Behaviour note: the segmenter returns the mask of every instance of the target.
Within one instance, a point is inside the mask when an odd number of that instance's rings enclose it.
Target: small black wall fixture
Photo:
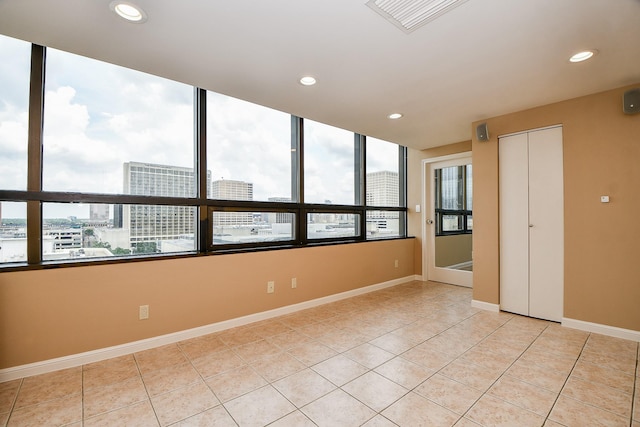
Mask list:
[[[625,92],[623,96],[623,112],[626,114],[634,114],[640,112],[640,88],[635,88],[637,89],[632,89]]]
[[[489,136],[488,129],[486,121],[485,123],[479,124],[476,128],[476,134],[478,141],[483,142],[485,142],[489,140]]]

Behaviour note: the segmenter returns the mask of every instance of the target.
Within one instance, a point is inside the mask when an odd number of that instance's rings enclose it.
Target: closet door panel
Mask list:
[[[499,193],[500,251],[500,305],[502,310],[529,316],[529,288],[528,207],[528,166],[527,134],[520,134],[499,139]]]
[[[561,322],[563,312],[564,264],[563,170],[562,127],[529,132],[529,265],[529,315],[535,317]]]

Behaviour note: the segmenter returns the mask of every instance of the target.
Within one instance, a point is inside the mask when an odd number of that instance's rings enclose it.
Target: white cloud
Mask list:
[[[123,191],[123,163],[133,161],[192,167],[194,158],[193,87],[108,64],[50,49],[48,53],[43,141],[44,189],[52,191],[73,191],[117,194]],[[291,181],[291,144],[290,115],[214,93],[208,92],[208,167],[214,180],[220,178],[241,180],[254,183],[254,200],[265,200],[270,197],[289,197]],[[353,204],[353,133],[310,121],[306,123],[305,193],[307,201],[322,203],[326,200],[342,204]],[[7,79],[0,82],[3,106],[0,110],[0,189],[24,189],[26,182],[27,111],[8,104],[5,88],[17,84],[16,80]],[[379,149],[372,141],[368,159],[368,170],[397,170],[397,146],[382,144]],[[64,206],[69,206],[68,212],[85,212],[86,206],[49,205],[45,211],[60,217]]]
[[[25,190],[27,181],[27,160],[28,116],[26,111],[21,111],[9,105],[5,105],[4,109],[0,111],[0,188],[12,190]]]

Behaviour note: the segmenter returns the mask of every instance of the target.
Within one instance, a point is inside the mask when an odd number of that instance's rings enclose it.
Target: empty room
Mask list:
[[[636,0],[420,0],[295,1],[5,0],[0,1],[0,426],[615,426],[640,427],[640,270],[638,266],[640,229],[640,2]]]

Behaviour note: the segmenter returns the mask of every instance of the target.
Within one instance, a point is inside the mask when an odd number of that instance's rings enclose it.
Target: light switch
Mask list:
[[[415,205],[415,212],[417,213],[421,212],[421,207],[418,203],[418,205]]]
[[[602,195],[600,199],[601,203],[609,203],[610,199],[609,201],[609,196],[605,195]]]

